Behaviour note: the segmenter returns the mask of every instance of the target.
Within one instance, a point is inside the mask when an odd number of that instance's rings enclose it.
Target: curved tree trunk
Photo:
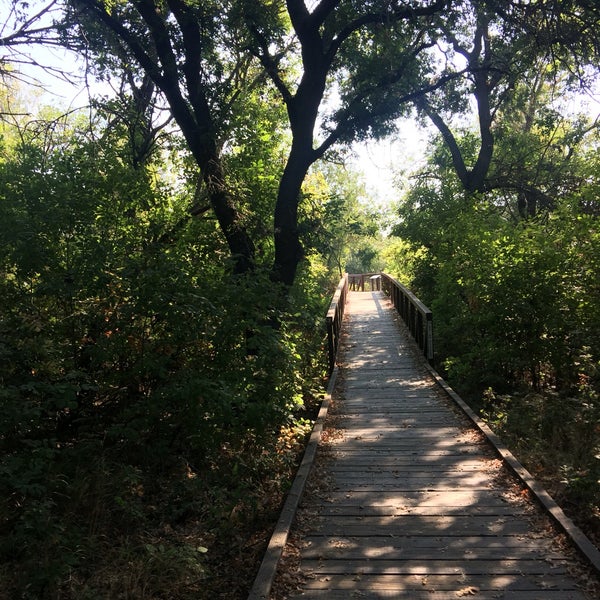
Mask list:
[[[133,3],[135,10],[147,29],[141,32],[130,23],[124,22],[100,0],[79,0],[75,3],[86,16],[89,12],[110,31],[135,58],[147,76],[163,94],[200,170],[207,189],[209,199],[232,256],[234,273],[250,272],[254,268],[255,252],[254,245],[244,225],[227,186],[217,141],[217,130],[214,112],[209,101],[211,81],[201,70],[202,49],[200,24],[192,6],[178,0],[167,0],[168,9],[156,0]],[[185,60],[179,59],[171,38],[178,26]]]
[[[272,281],[283,284],[288,287],[293,284],[299,263],[305,255],[299,238],[298,223],[298,209],[302,184],[312,161],[310,160],[311,149],[302,149],[300,143],[294,142],[280,182],[274,215],[274,230],[275,256],[271,274]]]
[[[228,245],[234,265],[233,269],[234,273],[239,274],[251,272],[255,266],[255,246],[243,224],[240,216],[227,189],[221,158],[215,153],[204,165],[199,163],[202,173],[203,180],[206,185],[210,202],[224,236]]]

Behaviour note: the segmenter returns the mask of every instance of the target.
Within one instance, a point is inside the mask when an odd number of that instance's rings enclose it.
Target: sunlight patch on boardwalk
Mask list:
[[[382,294],[351,292],[349,298],[340,360],[342,364],[334,396],[335,404],[328,417],[325,439],[310,477],[280,570],[286,574],[275,581],[272,598],[368,598],[453,599],[463,597],[527,600],[581,600],[588,598],[570,575],[570,559],[553,545],[554,532],[546,518],[530,503],[528,494],[509,476],[482,437],[452,405],[432,379]]]

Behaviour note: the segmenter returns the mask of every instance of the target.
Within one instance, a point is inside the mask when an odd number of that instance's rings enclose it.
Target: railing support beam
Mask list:
[[[335,364],[339,342],[348,289],[348,274],[345,274],[340,281],[335,292],[326,316],[327,337],[328,345],[328,357],[329,375],[334,371]]]
[[[393,305],[401,317],[426,358],[431,363],[433,363],[434,357],[433,328],[433,315],[431,310],[426,306],[407,288],[386,273],[382,273],[382,289],[390,298]]]

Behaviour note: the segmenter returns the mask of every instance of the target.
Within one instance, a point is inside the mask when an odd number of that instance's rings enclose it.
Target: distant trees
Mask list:
[[[439,131],[450,153],[453,167],[464,189],[470,192],[485,191],[502,186],[504,182],[488,177],[494,154],[497,123],[506,112],[527,105],[531,111],[544,106],[540,101],[540,86],[548,88],[556,77],[558,87],[585,88],[597,72],[596,66],[599,55],[598,28],[600,21],[600,8],[592,2],[557,2],[552,0],[532,3],[504,1],[477,2],[466,0],[455,4],[454,10],[445,11],[437,16],[438,43],[437,77],[449,79],[447,84],[414,100],[419,113],[429,119]],[[466,116],[476,121],[478,127],[470,129],[468,139],[458,133]],[[531,88],[525,87],[524,82],[531,83]],[[521,193],[526,196],[528,191],[522,188]]]

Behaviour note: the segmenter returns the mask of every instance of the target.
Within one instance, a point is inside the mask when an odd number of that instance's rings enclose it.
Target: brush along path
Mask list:
[[[381,598],[445,600],[463,597],[526,600],[581,600],[589,598],[570,574],[571,560],[552,542],[555,534],[548,521],[529,500],[528,492],[510,477],[478,431],[474,430],[436,385],[397,322],[396,315],[381,293],[350,292],[343,342],[342,366],[335,393],[335,408],[328,418],[325,449],[312,472],[280,570],[287,570],[287,577],[277,577],[272,598],[376,599]],[[289,576],[292,568],[298,569],[296,578]]]

